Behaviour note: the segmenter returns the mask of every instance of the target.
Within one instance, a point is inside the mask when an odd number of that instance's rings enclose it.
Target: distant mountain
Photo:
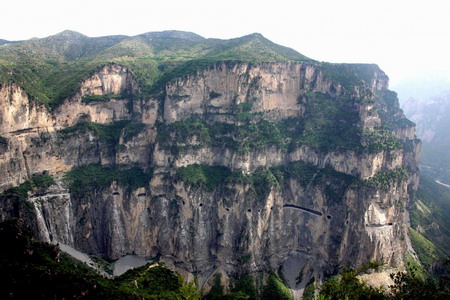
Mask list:
[[[0,45],[7,44],[11,42],[6,40],[0,39]]]
[[[403,109],[406,116],[416,123],[418,137],[423,140],[422,159],[421,167],[423,173],[443,182],[450,184],[450,90],[438,96],[420,100],[411,98],[403,103]]]
[[[419,98],[410,98],[403,102],[402,107],[405,114],[409,119],[416,123],[416,134],[422,141],[421,166],[421,175],[418,190],[410,208],[411,226],[410,235],[413,246],[419,257],[422,264],[430,270],[434,261],[450,255],[450,145],[450,91],[442,92],[439,96]],[[416,91],[425,92],[428,83],[424,82],[425,88],[421,88],[418,82]],[[441,89],[449,89],[450,85],[442,85]],[[409,92],[414,93],[415,89]]]
[[[9,58],[14,61],[23,59],[34,60],[52,60],[68,62],[81,59],[92,59],[105,57],[114,58],[132,57],[136,59],[151,57],[159,59],[171,59],[175,58],[180,60],[213,58],[218,59],[251,60],[262,61],[311,60],[292,49],[275,44],[265,38],[260,34],[256,33],[238,38],[228,40],[212,39],[206,39],[194,33],[177,31],[150,32],[131,37],[127,36],[108,36],[91,38],[77,32],[67,30],[55,35],[40,39],[27,40],[5,48],[0,49],[0,56]],[[135,52],[136,45],[143,46],[148,49],[148,52],[144,51]],[[1,40],[3,44],[9,42]]]
[[[442,69],[444,70],[436,70],[432,72],[425,72],[420,75],[410,79],[406,79],[400,82],[392,83],[390,87],[398,93],[399,100],[401,104],[402,104],[411,98],[418,99],[429,99],[439,94],[440,92],[445,91],[450,89],[449,85],[450,83],[450,70]]]
[[[28,60],[41,60],[48,61],[52,60],[57,61],[71,61],[90,56],[123,40],[126,36],[112,36],[96,38],[90,38],[77,32],[67,30],[55,35],[40,39],[33,39],[20,42],[14,44],[0,49],[0,56],[9,58],[11,61]]]

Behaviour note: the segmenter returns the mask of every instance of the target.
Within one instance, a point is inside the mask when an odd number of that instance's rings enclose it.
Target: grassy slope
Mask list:
[[[429,268],[435,261],[440,260],[445,258],[444,252],[438,249],[435,245],[414,229],[410,228],[409,229],[412,244],[422,264]]]
[[[419,188],[417,192],[415,201],[410,212],[411,220],[411,225],[413,229],[420,232],[424,237],[430,241],[439,249],[447,255],[450,255],[450,188],[441,185],[435,182],[429,177],[421,176]]]

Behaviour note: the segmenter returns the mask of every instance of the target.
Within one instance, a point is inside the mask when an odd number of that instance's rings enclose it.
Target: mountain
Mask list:
[[[195,71],[199,67],[210,65],[218,60],[230,60],[260,62],[287,61],[304,61],[310,59],[289,48],[274,44],[259,34],[254,34],[230,40],[206,39],[194,33],[175,31],[151,32],[132,37],[122,36],[111,36],[91,38],[73,31],[64,31],[56,35],[40,39],[34,39],[0,47],[0,82],[15,82],[24,87],[29,95],[50,106],[55,106],[75,92],[80,81],[95,72],[97,66],[113,61],[118,62],[130,68],[138,77],[142,91],[155,92],[154,86],[162,76],[170,71],[179,69]],[[182,65],[188,63],[187,67]]]
[[[449,132],[450,128],[450,92],[444,92],[437,96],[419,99],[410,98],[403,103],[403,108],[407,116],[416,123],[417,134],[423,142],[420,169],[421,167],[421,177],[416,197],[411,207],[411,220],[413,244],[423,264],[430,269],[434,261],[449,255],[450,239],[450,197],[450,155],[448,150],[450,146]]]
[[[425,71],[419,75],[396,82],[391,86],[398,94],[401,105],[403,107],[404,102],[411,98],[416,99],[425,100],[434,97],[440,93],[449,90],[450,69],[443,67],[439,69]]]
[[[8,44],[12,42],[6,40],[0,39],[0,45]]]
[[[423,173],[444,183],[450,184],[450,154],[448,150],[450,146],[450,92],[442,92],[439,96],[432,97],[425,99],[416,99],[410,98],[403,104],[403,108],[407,116],[417,124],[417,136],[422,139],[423,144],[421,168]]]
[[[402,268],[409,234],[406,225],[406,208],[418,184],[418,159],[420,144],[414,133],[414,124],[405,118],[395,93],[387,89],[388,77],[376,65],[323,63],[310,59],[291,49],[272,43],[258,33],[230,40],[206,39],[191,33],[169,31],[128,37],[121,36],[90,38],[75,32],[64,32],[51,37],[0,47],[0,192],[0,218],[21,218],[30,226],[40,241],[65,244],[89,254],[115,260],[130,254],[165,262],[167,266],[187,276],[195,276],[202,287],[209,288],[218,281],[238,286],[254,287],[251,294],[261,294],[264,286],[272,286],[271,294],[299,297],[307,285],[336,273],[340,266],[361,265],[370,260],[382,260],[390,267]]]
[[[435,260],[450,256],[450,187],[439,184],[432,178],[422,175],[420,179],[420,184],[410,213],[411,219],[411,227],[418,232],[415,236],[423,235],[424,238],[418,238],[416,242],[420,243],[425,238],[432,242],[438,250],[429,251],[422,245],[414,248],[419,249],[419,256],[424,257],[428,256],[428,258],[422,259],[430,267]]]

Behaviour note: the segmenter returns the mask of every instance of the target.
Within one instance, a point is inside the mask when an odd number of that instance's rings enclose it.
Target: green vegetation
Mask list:
[[[90,131],[94,133],[98,136],[99,140],[113,144],[117,144],[120,137],[122,130],[131,122],[127,120],[125,121],[120,121],[114,122],[110,124],[103,124],[92,122],[80,122],[73,126],[65,128],[58,132],[64,136],[67,136],[74,133],[82,133]]]
[[[215,188],[222,183],[231,175],[231,171],[227,168],[222,166],[210,166],[195,164],[193,164],[188,166],[179,168],[177,172],[177,176],[186,183],[191,185],[204,187],[207,190],[211,191]]]
[[[130,94],[109,94],[105,95],[92,95],[84,96],[81,101],[84,103],[101,102],[106,102],[111,100],[112,99],[131,99],[136,95]]]
[[[136,136],[145,129],[146,125],[142,123],[128,123],[123,129],[123,142],[125,143],[129,141],[134,137]]]
[[[277,123],[273,123],[263,119],[256,122],[250,122],[253,118],[250,112],[251,102],[246,102],[238,105],[236,111],[236,120],[245,123],[240,125],[220,123],[209,124],[197,118],[178,121],[171,124],[158,123],[158,142],[166,149],[176,149],[175,153],[190,147],[220,146],[230,148],[242,153],[274,146],[283,149],[292,150],[303,143],[313,148],[324,152],[349,149],[360,151],[364,149],[361,143],[359,132],[352,119],[356,122],[357,114],[348,113],[348,107],[337,109],[332,102],[319,105],[307,113],[309,117],[301,118],[288,118]],[[396,147],[395,140],[389,133],[385,133],[386,138],[376,140],[374,135],[372,148],[380,147],[389,148]],[[198,143],[193,146],[188,145],[194,140]]]
[[[355,177],[336,171],[332,168],[330,166],[320,169],[313,165],[300,161],[296,162],[293,162],[288,165],[272,168],[274,174],[280,182],[284,179],[295,179],[304,187],[311,183],[314,184],[318,184],[327,183],[327,187],[331,189],[337,185],[343,184],[345,189],[356,181]],[[338,192],[337,190],[335,191],[340,196],[334,195],[340,198],[343,196],[343,191]]]
[[[329,300],[346,299],[387,299],[383,290],[372,287],[360,281],[357,276],[365,273],[372,269],[377,269],[380,267],[380,263],[374,262],[369,262],[368,264],[356,269],[352,268],[343,268],[339,274],[330,278],[320,287],[319,299],[325,299]]]
[[[446,253],[446,255],[450,255],[450,188],[436,183],[432,178],[422,175],[420,178],[419,186],[412,206],[410,210],[411,227],[420,233],[442,251]]]
[[[105,167],[97,165],[91,165],[73,169],[64,175],[64,180],[68,183],[71,194],[82,195],[94,191],[99,191],[109,186],[113,181],[117,181],[121,186],[126,187],[129,192],[138,188],[147,186],[151,176],[151,170],[145,171],[137,167],[133,167],[128,169],[120,169],[116,167]]]
[[[286,166],[281,166],[274,169],[275,176],[280,182],[284,179],[294,179],[300,182],[300,183],[304,188],[313,180],[315,175],[319,173],[319,169],[313,165],[309,164],[300,161],[298,162],[294,162]]]
[[[33,175],[31,181],[33,187],[35,187],[38,191],[42,193],[43,192],[49,187],[54,184],[55,184],[54,178],[51,176],[47,174],[43,174],[39,175]]]
[[[346,192],[357,180],[355,177],[342,173],[336,171],[330,167],[320,169],[312,165],[300,161],[293,162],[285,166],[274,167],[270,168],[265,167],[261,167],[249,174],[243,174],[240,172],[232,172],[228,168],[221,166],[210,166],[194,164],[179,168],[177,172],[178,178],[191,185],[204,188],[210,192],[224,183],[235,183],[249,185],[251,192],[258,196],[259,199],[264,199],[270,192],[273,187],[283,188],[286,181],[292,179],[298,181],[305,189],[309,184],[316,185],[325,185],[324,192],[327,200],[331,203],[340,203]]]
[[[345,88],[350,89],[354,86],[362,84],[361,80],[363,80],[359,77],[352,64],[340,64],[324,63],[319,67],[324,71],[324,76],[331,80],[335,81],[339,83],[345,87]]]
[[[263,120],[256,123],[245,124],[240,126],[222,123],[217,123],[210,125],[198,119],[186,119],[188,120],[178,121],[171,124],[158,124],[158,140],[164,148],[175,147],[182,149],[195,139],[199,145],[206,146],[227,146],[240,152],[245,153],[253,149],[258,149],[274,145],[281,147],[286,147],[286,144],[280,131],[277,126],[273,123]]]
[[[234,285],[229,294],[227,295],[229,299],[242,299],[255,300],[259,299],[257,295],[257,291],[255,287],[254,282],[253,276],[249,275],[246,275],[234,281]]]
[[[323,72],[325,77],[341,84],[345,88],[350,91],[357,85],[365,84],[370,86],[374,77],[374,74],[381,71],[377,65],[371,64],[344,64],[322,63],[319,67]]]
[[[223,299],[224,297],[224,287],[221,283],[221,274],[216,274],[214,277],[214,281],[212,286],[209,292],[205,295],[204,299],[207,300],[214,300]]]
[[[364,184],[371,187],[387,190],[391,187],[396,183],[407,179],[409,175],[409,171],[404,167],[401,167],[396,169],[388,171],[379,171],[372,177],[363,181],[363,185]]]
[[[130,270],[113,281],[119,291],[123,291],[131,295],[138,295],[142,299],[182,299],[199,300],[201,297],[201,291],[197,291],[197,282],[185,282],[181,276],[165,267],[162,263],[152,267],[148,265]]]
[[[70,298],[87,299],[201,299],[202,290],[197,290],[197,282],[187,282],[179,275],[165,268],[163,264],[148,265],[128,271],[124,274],[113,279],[106,279],[84,265],[61,252],[58,246],[35,242],[30,232],[24,225],[23,221],[16,219],[8,219],[0,222],[0,261],[2,289],[0,291],[0,298],[31,299],[37,298],[44,299],[66,299]],[[389,294],[384,290],[371,287],[359,280],[357,276],[370,270],[376,270],[383,264],[376,262],[370,262],[359,268],[345,268],[336,276],[332,277],[319,288],[319,299],[384,299],[388,300],[413,299],[448,299],[450,295],[450,260],[444,260],[434,268],[435,278],[418,276],[413,265],[406,274],[401,272],[390,275],[394,281]],[[229,294],[224,295],[224,288],[221,284],[220,274],[215,276],[212,288],[204,298],[208,300],[255,299],[293,299],[292,295],[281,279],[276,274],[271,273],[260,296],[257,292],[252,275],[246,275],[232,281]]]
[[[417,275],[413,267],[407,272],[400,272],[391,274],[394,284],[389,287],[390,291],[388,292],[382,288],[374,288],[359,280],[357,276],[373,268],[370,264],[357,269],[349,268],[345,268],[336,276],[330,278],[325,284],[320,287],[320,291],[318,299],[324,300],[357,299],[374,299],[393,300],[416,299],[447,299],[450,295],[450,285],[448,285],[448,280],[450,273],[450,265],[447,261],[448,266],[442,269],[439,277],[435,278],[428,277],[424,279]]]
[[[243,103],[239,103],[236,107],[237,112],[250,112],[252,108],[252,102],[241,102]]]
[[[264,288],[263,293],[261,299],[266,300],[278,299],[281,300],[292,300],[294,299],[290,291],[282,281],[275,273],[271,273],[268,279],[268,283],[267,284]]]
[[[247,124],[251,122],[255,114],[251,113],[252,106],[252,102],[242,102],[235,106],[234,113],[235,111],[235,117],[237,121],[246,123]]]
[[[119,139],[123,132],[123,140],[125,143],[141,132],[145,128],[145,124],[139,123],[132,123],[128,120],[124,120],[122,121],[116,121],[109,124],[103,124],[92,122],[79,122],[75,125],[70,127],[65,128],[59,131],[63,138],[66,138],[76,133],[94,132],[98,136],[99,140],[111,144],[116,145],[119,143]]]
[[[6,198],[19,199],[17,200],[25,201],[28,197],[28,192],[31,192],[33,189],[33,185],[31,181],[26,181],[21,184],[15,187],[9,189],[3,192],[2,196]]]
[[[279,184],[277,179],[269,168],[259,168],[253,173],[245,175],[239,172],[231,172],[227,167],[219,166],[210,166],[195,164],[193,164],[188,166],[179,168],[177,174],[178,177],[185,182],[191,185],[203,187],[210,191],[211,191],[221,184],[229,182],[233,182],[247,184],[251,185],[253,187],[253,191],[258,195],[263,196],[268,194],[273,186],[278,186]]]
[[[311,280],[306,286],[303,293],[303,300],[315,300],[315,294],[316,284],[314,278],[311,279]]]
[[[208,144],[211,142],[210,129],[208,125],[207,125],[199,119],[189,119],[185,120],[179,121],[169,124],[158,123],[158,135],[157,137],[158,141],[164,145],[175,145],[178,143],[182,144],[186,144],[192,142],[192,138],[196,137],[198,142],[204,144]]]
[[[373,131],[361,133],[357,126],[359,118],[354,104],[356,100],[344,97],[338,98],[333,98],[328,95],[320,93],[307,93],[305,118],[287,118],[276,124],[263,119],[252,123],[253,117],[251,112],[252,102],[239,103],[234,110],[236,120],[244,123],[240,125],[218,123],[210,124],[197,118],[178,121],[171,124],[158,124],[158,141],[167,149],[171,148],[177,153],[184,149],[191,147],[218,146],[228,147],[242,153],[274,146],[283,149],[292,150],[300,145],[305,144],[319,151],[324,152],[347,150],[378,152],[382,150],[400,149],[403,145],[390,131],[384,128],[378,128]],[[187,145],[193,140],[197,142],[194,146]]]
[[[335,98],[325,94],[319,93],[306,93],[306,108],[304,116],[305,123],[304,124],[303,135],[298,138],[298,142],[305,143],[314,148],[320,151],[327,152],[339,150],[351,149],[356,150],[361,149],[361,140],[360,142],[361,132],[357,127],[357,123],[359,119],[359,115],[355,103],[356,99],[353,99],[346,96],[340,96]]]
[[[8,140],[2,136],[0,136],[0,147],[6,147],[8,144]]]
[[[314,184],[326,185],[324,190],[327,201],[329,205],[342,203],[342,199],[343,199],[347,190],[353,186],[358,180],[356,177],[343,173],[335,171],[334,169],[328,166],[320,170],[320,171],[314,179]]]
[[[269,193],[272,188],[280,185],[277,179],[272,170],[266,167],[262,167],[257,169],[254,173],[247,175],[249,183],[251,182],[255,191],[258,195],[266,197]]]
[[[378,91],[377,100],[377,110],[381,120],[383,124],[387,129],[391,130],[397,128],[409,128],[414,126],[414,123],[406,118],[402,113],[400,113],[398,100],[397,95],[395,92],[388,90]]]
[[[195,282],[186,283],[181,276],[171,271],[160,264],[151,267],[148,265],[128,271],[123,275],[112,280],[102,277],[84,265],[61,252],[58,246],[34,242],[28,229],[24,226],[22,221],[15,219],[10,219],[0,223],[0,238],[2,242],[0,248],[0,279],[2,286],[0,293],[0,299],[67,299],[71,298],[84,299],[189,299],[195,300],[200,299],[201,291],[197,291],[197,286]]]
[[[74,63],[46,62],[24,57],[16,61],[10,61],[7,63],[0,63],[0,82],[5,83],[14,83],[22,87],[27,93],[32,100],[48,105],[49,108],[55,108],[64,99],[76,91],[81,81],[94,73],[98,68],[98,64],[86,63],[87,64]]]
[[[440,250],[431,242],[428,240],[418,232],[412,228],[409,228],[409,232],[414,250],[415,250],[421,262],[425,267],[430,268],[435,261],[445,258],[445,254]]]
[[[33,191],[39,193],[43,193],[47,188],[55,183],[54,179],[52,176],[45,174],[34,174],[31,180],[26,181],[19,185],[15,187],[9,189],[3,192],[2,197],[16,199],[24,202],[28,197],[28,193]]]
[[[214,99],[219,97],[223,95],[222,94],[212,91],[211,91],[209,95],[210,100],[211,99]]]
[[[419,279],[424,280],[430,276],[430,272],[427,271],[421,263],[417,260],[408,252],[406,252],[404,256],[404,261],[406,269],[407,272],[411,273],[411,272],[415,274]]]
[[[417,275],[414,269],[407,272],[399,272],[390,275],[394,282],[394,285],[390,286],[391,290],[391,295],[386,296],[384,299],[393,299],[397,300],[404,299],[448,299],[450,296],[450,261],[447,259],[441,263],[441,268],[435,273],[433,277],[428,277],[424,279]]]
[[[144,94],[160,93],[168,81],[208,68],[214,67],[218,61],[233,63],[240,61],[254,62],[285,61],[312,61],[294,50],[273,43],[258,34],[254,34],[230,40],[206,39],[194,34],[171,31],[148,33],[136,37],[114,36],[91,38],[76,33],[72,34],[63,33],[41,39],[24,41],[1,47],[0,52],[0,83],[15,83],[23,87],[30,97],[36,101],[46,104],[50,108],[55,108],[66,98],[75,93],[81,82],[107,63],[115,62],[128,67],[136,77]],[[85,102],[106,100],[105,98],[85,97]]]
[[[260,120],[259,122],[242,125],[236,128],[235,137],[238,142],[238,151],[243,152],[247,152],[253,149],[259,149],[271,146],[286,147],[286,143],[283,135],[275,124],[265,120]]]
[[[367,146],[366,147],[369,152],[376,153],[385,150],[401,149],[403,146],[400,140],[390,131],[386,129],[382,128],[377,128],[372,131],[363,131],[363,139]]]

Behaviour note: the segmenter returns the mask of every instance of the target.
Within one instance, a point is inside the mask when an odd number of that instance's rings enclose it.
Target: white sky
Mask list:
[[[231,38],[258,32],[274,42],[293,48],[303,54],[315,59],[332,62],[353,62],[376,63],[388,74],[394,83],[423,72],[438,69],[450,73],[450,1],[442,0],[405,1],[401,0],[305,0],[290,1],[282,0],[265,1],[225,0],[220,1],[208,0],[171,0],[149,1],[129,0],[118,1],[82,0],[6,0],[1,4],[0,21],[0,39],[16,40],[53,35],[66,29],[74,30],[89,36],[98,36],[119,34],[134,35],[146,32],[176,29],[194,32],[208,38]]]

